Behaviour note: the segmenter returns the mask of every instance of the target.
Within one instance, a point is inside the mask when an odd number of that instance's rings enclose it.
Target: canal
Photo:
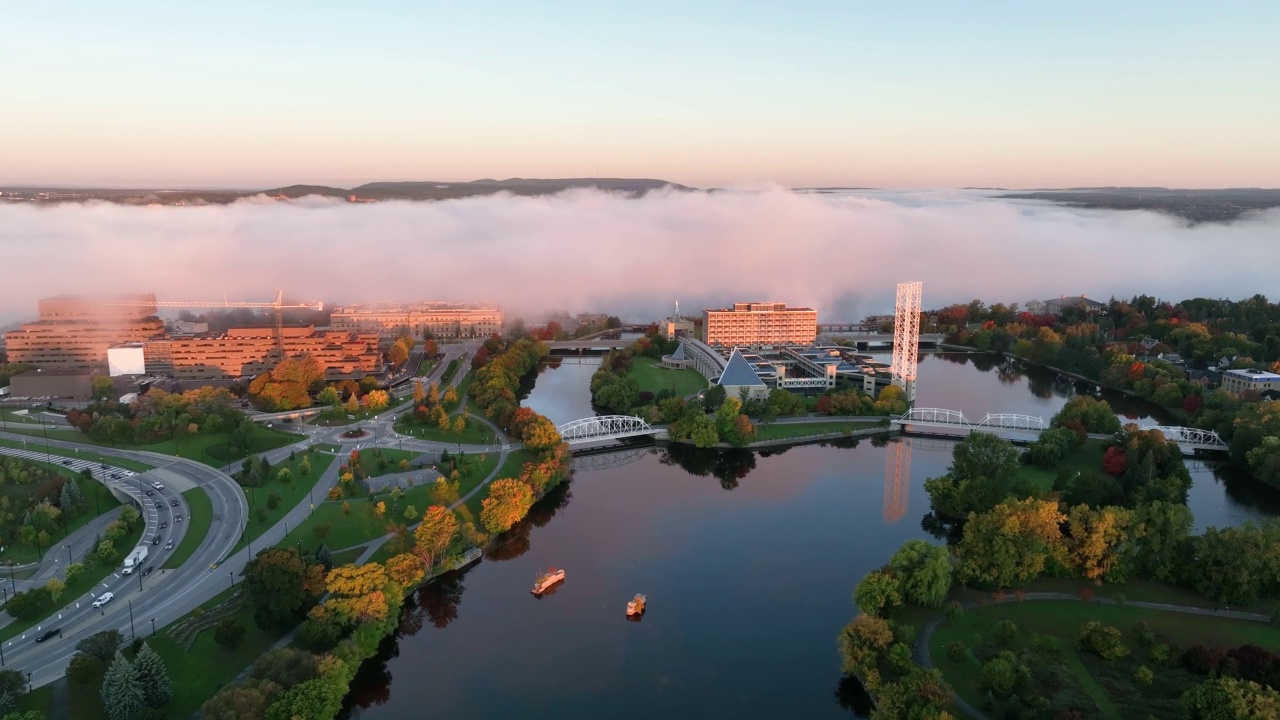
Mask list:
[[[935,539],[921,528],[929,507],[922,481],[947,471],[951,442],[926,440],[863,442],[848,446],[810,445],[766,453],[647,450],[618,455],[618,466],[595,462],[542,504],[484,562],[418,591],[405,611],[400,633],[361,669],[348,702],[347,717],[376,720],[431,715],[465,718],[554,715],[563,718],[642,718],[705,715],[734,718],[841,717],[865,705],[856,689],[840,683],[836,633],[856,612],[850,595],[858,580],[909,538]],[[1046,373],[1024,371],[988,356],[926,355],[921,360],[917,405],[963,410],[971,419],[999,411],[1051,416],[1076,389]],[[1190,502],[1199,526],[1232,524],[1280,512],[1280,501],[1250,483],[1196,464]],[[588,381],[596,365],[576,360],[544,368],[524,403],[558,423],[591,415]],[[566,581],[539,600],[528,593],[537,572],[551,566],[566,568]],[[624,603],[636,593],[648,594],[650,607],[640,622],[627,622]],[[1146,424],[1142,407],[1119,400],[1114,406],[1128,419]]]

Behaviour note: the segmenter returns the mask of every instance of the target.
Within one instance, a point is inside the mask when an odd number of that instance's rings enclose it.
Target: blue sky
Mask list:
[[[860,3],[661,2],[625,3],[83,3],[8,6],[0,23],[0,183],[264,185],[298,182],[352,184],[375,179],[465,179],[501,176],[649,176],[697,185],[865,185],[899,187],[1123,185],[1219,186],[1280,185],[1280,3]]]

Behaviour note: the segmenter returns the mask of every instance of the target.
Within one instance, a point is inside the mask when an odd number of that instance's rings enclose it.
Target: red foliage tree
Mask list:
[[[1127,380],[1132,383],[1143,379],[1145,376],[1146,365],[1141,362],[1134,362],[1130,364],[1127,373]]]
[[[1196,395],[1188,395],[1183,400],[1182,407],[1185,412],[1192,414],[1196,413],[1203,405],[1203,397]]]
[[[1123,448],[1117,446],[1113,446],[1104,453],[1103,460],[1103,470],[1110,475],[1117,477],[1121,476],[1127,468],[1127,459]]]
[[[829,414],[831,412],[833,403],[832,398],[828,395],[823,395],[818,398],[816,408],[817,412]]]
[[[480,368],[489,362],[490,354],[487,347],[483,346],[478,349],[472,360],[471,365],[473,370]]]

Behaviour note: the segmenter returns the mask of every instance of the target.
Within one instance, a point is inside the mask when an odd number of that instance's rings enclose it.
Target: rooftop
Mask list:
[[[722,386],[738,387],[743,386],[765,386],[764,382],[757,374],[755,369],[736,347],[730,356],[718,382]]]
[[[1236,376],[1255,381],[1265,382],[1274,381],[1280,381],[1280,374],[1274,373],[1268,371],[1253,369],[1233,369],[1225,371],[1225,374]]]

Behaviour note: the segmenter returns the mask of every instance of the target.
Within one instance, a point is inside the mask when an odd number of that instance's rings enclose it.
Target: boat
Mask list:
[[[629,617],[643,614],[645,610],[647,599],[645,595],[641,594],[636,594],[632,601],[627,603],[626,613]]]
[[[566,574],[564,569],[549,568],[546,573],[544,573],[537,578],[531,592],[536,595],[540,595],[555,584],[564,580]]]

